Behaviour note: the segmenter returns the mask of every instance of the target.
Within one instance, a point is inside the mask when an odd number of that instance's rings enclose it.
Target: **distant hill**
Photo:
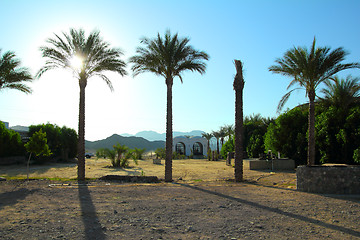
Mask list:
[[[107,148],[112,149],[114,145],[118,143],[122,145],[126,145],[128,147],[132,149],[136,147],[139,148],[145,148],[146,150],[147,151],[154,150],[158,148],[164,148],[165,146],[165,142],[163,141],[149,141],[141,137],[129,136],[131,137],[126,137],[115,134],[103,140],[91,141],[85,141],[85,146],[86,150],[96,150],[100,148]]]
[[[135,134],[136,137],[141,137],[146,139],[150,141],[165,141],[166,137],[166,133],[163,133],[161,134],[154,131],[142,131]],[[204,131],[196,130],[189,132],[173,132],[173,137],[188,135],[191,136],[201,136]],[[120,134],[123,135],[124,137],[124,134]]]

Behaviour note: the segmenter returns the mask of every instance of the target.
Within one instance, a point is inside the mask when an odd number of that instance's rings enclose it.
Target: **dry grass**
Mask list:
[[[208,161],[205,159],[188,159],[184,160],[173,160],[173,179],[187,181],[213,181],[233,179],[234,175],[234,168],[231,166],[226,166],[225,160],[217,161]],[[161,160],[161,165],[153,164],[152,159],[144,160],[139,160],[137,166],[131,159],[130,167],[125,169],[119,168],[111,168],[110,160],[106,159],[100,159],[92,158],[86,160],[86,178],[98,178],[107,175],[135,175],[156,176],[161,179],[164,179],[165,165],[165,161]],[[70,179],[76,179],[77,175],[77,165],[74,163],[56,163],[58,164],[36,165],[30,166],[30,178]],[[248,181],[259,183],[267,185],[295,188],[295,172],[278,172],[274,174],[269,171],[262,171],[244,170],[244,178]],[[0,176],[7,178],[26,178],[26,166],[20,165],[15,165],[11,166],[0,166]]]

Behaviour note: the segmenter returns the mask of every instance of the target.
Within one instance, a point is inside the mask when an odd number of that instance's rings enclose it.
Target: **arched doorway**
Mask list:
[[[193,154],[196,155],[203,155],[203,145],[199,142],[195,142],[193,146]]]
[[[178,153],[182,155],[185,155],[185,144],[182,142],[178,142],[175,147],[175,151]]]

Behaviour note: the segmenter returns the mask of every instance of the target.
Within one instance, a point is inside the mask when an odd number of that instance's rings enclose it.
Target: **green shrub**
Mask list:
[[[24,145],[21,140],[20,134],[12,130],[5,128],[5,124],[4,123],[0,121],[0,157],[22,156],[25,154],[25,150]]]

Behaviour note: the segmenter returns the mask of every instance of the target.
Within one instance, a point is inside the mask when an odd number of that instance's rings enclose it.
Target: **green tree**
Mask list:
[[[66,126],[60,127],[55,124],[46,123],[48,124],[31,125],[29,128],[29,135],[32,136],[36,132],[42,129],[43,132],[46,132],[47,139],[47,143],[52,153],[54,158],[58,160],[66,161],[70,158],[76,157],[77,151],[77,139],[78,139],[76,131],[73,129],[67,128]],[[41,159],[42,162],[47,159]]]
[[[27,180],[29,180],[29,168],[30,160],[33,153],[37,156],[43,155],[44,156],[50,156],[51,152],[48,145],[47,144],[46,133],[41,131],[43,130],[41,128],[39,131],[34,133],[28,142],[24,145],[28,153],[29,151],[29,157],[27,163]]]
[[[355,63],[341,64],[347,54],[347,52],[341,47],[331,51],[329,47],[315,47],[315,37],[310,50],[304,47],[295,47],[287,51],[282,58],[276,59],[277,65],[269,66],[269,71],[293,78],[288,87],[288,89],[298,84],[300,87],[305,89],[307,97],[309,98],[309,106],[308,131],[309,135],[308,140],[308,156],[307,165],[315,165],[315,103],[316,91],[320,84],[334,76],[337,73],[343,70],[353,68],[360,68],[360,63]],[[284,95],[279,104],[278,109],[279,111],[284,105],[293,91],[299,88],[295,88]]]
[[[276,122],[270,124],[265,135],[265,150],[270,150],[274,153],[280,152],[282,156],[284,156],[292,159],[295,161],[296,165],[305,164],[306,162],[307,140],[306,142],[307,128],[308,110],[303,107],[297,107],[280,115],[275,121]]]
[[[236,70],[236,74],[234,78],[233,87],[235,91],[235,140],[234,144],[235,152],[235,158],[234,160],[235,164],[235,182],[239,182],[243,181],[243,134],[244,130],[243,129],[243,90],[245,82],[243,76],[243,63],[239,60],[234,60]]]
[[[70,28],[70,33],[63,33],[63,38],[55,34],[55,38],[48,38],[47,43],[51,46],[44,46],[40,48],[43,57],[47,59],[46,63],[37,73],[37,78],[41,77],[46,71],[58,68],[63,68],[70,69],[74,74],[79,82],[80,93],[79,104],[78,147],[78,180],[85,180],[85,90],[89,78],[96,76],[104,80],[111,90],[114,90],[110,80],[104,73],[109,71],[118,73],[123,76],[126,75],[125,67],[126,63],[119,58],[123,55],[122,50],[115,48],[110,48],[109,43],[103,41],[98,31],[93,31],[86,39],[84,29],[75,30]],[[79,64],[74,64],[75,61]]]
[[[20,66],[22,62],[14,57],[16,57],[15,53],[10,51],[6,52],[1,56],[1,48],[0,50],[0,91],[6,88],[18,90],[27,94],[32,92],[32,89],[23,82],[31,82],[33,79],[28,69]]]
[[[208,54],[202,51],[195,50],[189,43],[189,38],[182,38],[178,37],[178,34],[172,35],[168,29],[162,38],[159,33],[155,39],[146,38],[142,38],[141,43],[145,46],[136,48],[137,55],[130,58],[130,62],[133,63],[132,70],[135,76],[141,73],[150,72],[164,77],[167,88],[167,105],[166,128],[166,148],[165,171],[165,181],[169,182],[172,181],[172,146],[173,142],[172,117],[172,91],[173,81],[175,77],[178,77],[182,83],[182,73],[188,70],[198,72],[202,74],[205,73],[206,65],[204,61],[209,59]]]
[[[0,121],[0,157],[1,157],[22,156],[25,152],[24,146],[21,140],[20,134],[12,130],[6,128],[4,123]]]
[[[319,100],[325,107],[335,106],[334,107],[341,109],[346,112],[352,107],[360,103],[360,78],[355,78],[350,75],[343,79],[336,76],[331,79],[333,81],[325,81],[326,88],[321,91],[325,96]]]

